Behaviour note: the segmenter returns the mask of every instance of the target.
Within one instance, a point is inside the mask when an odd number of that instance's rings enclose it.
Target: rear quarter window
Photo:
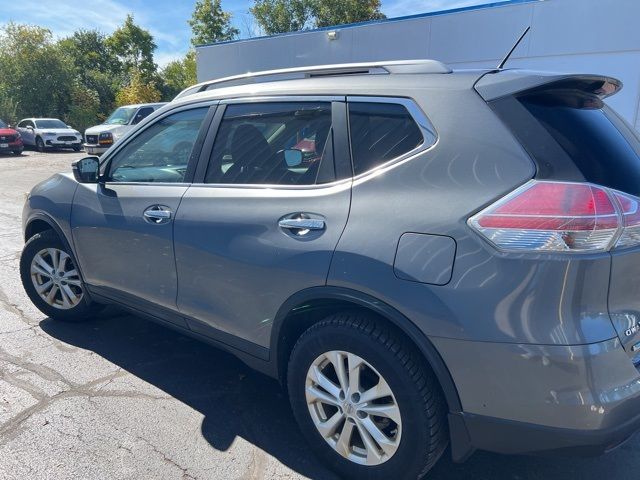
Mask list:
[[[399,157],[421,146],[425,141],[421,131],[415,120],[404,105],[397,103],[351,102],[349,106],[349,120],[351,148],[354,172],[357,175],[373,169],[382,164]]]
[[[607,106],[597,96],[576,91],[556,91],[552,90],[500,99],[490,103],[493,109],[509,127],[538,166],[536,178],[553,180],[590,182],[636,195],[640,194],[640,146],[637,135]]]

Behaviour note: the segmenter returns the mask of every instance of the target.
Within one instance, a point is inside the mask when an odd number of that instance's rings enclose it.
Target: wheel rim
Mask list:
[[[83,294],[82,285],[79,275],[72,259],[66,252],[56,248],[47,248],[40,251],[33,257],[30,269],[31,278],[36,291],[42,300],[52,307],[64,310],[74,308],[82,300]]]
[[[307,371],[305,391],[308,408],[312,419],[319,433],[334,450],[343,457],[355,463],[372,466],[384,463],[394,455],[400,444],[402,429],[402,421],[399,407],[391,388],[379,372],[361,357],[345,351],[331,351],[318,356]]]

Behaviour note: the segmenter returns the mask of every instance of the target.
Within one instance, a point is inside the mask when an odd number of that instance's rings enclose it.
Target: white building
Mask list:
[[[495,67],[526,27],[531,26],[531,31],[516,50],[506,67],[578,73],[595,73],[613,76],[623,81],[624,89],[609,100],[610,104],[639,130],[640,126],[640,29],[637,22],[640,17],[640,0],[508,0],[488,5],[423,14],[407,17],[214,44],[197,48],[198,79],[201,81],[254,71],[322,64],[428,58],[440,60],[454,68]]]

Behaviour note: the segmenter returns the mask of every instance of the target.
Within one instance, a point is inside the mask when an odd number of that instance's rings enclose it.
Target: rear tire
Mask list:
[[[314,451],[324,460],[329,467],[345,478],[375,480],[398,478],[416,479],[426,474],[440,458],[448,443],[445,402],[436,378],[414,346],[397,333],[376,319],[358,311],[334,314],[311,327],[300,337],[291,354],[288,369],[288,389],[293,412],[304,435]]]
[[[76,260],[54,231],[46,230],[31,237],[24,246],[20,261],[20,273],[23,286],[27,294],[36,307],[43,313],[54,320],[73,322],[89,320],[103,307],[91,301],[86,292],[86,288],[78,272]]]

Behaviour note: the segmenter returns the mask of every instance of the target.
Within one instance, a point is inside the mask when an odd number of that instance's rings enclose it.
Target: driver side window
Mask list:
[[[108,177],[110,182],[150,182],[183,183],[188,164],[203,121],[209,109],[207,106],[191,110],[179,112],[160,119],[136,136],[113,157],[110,163]]]

